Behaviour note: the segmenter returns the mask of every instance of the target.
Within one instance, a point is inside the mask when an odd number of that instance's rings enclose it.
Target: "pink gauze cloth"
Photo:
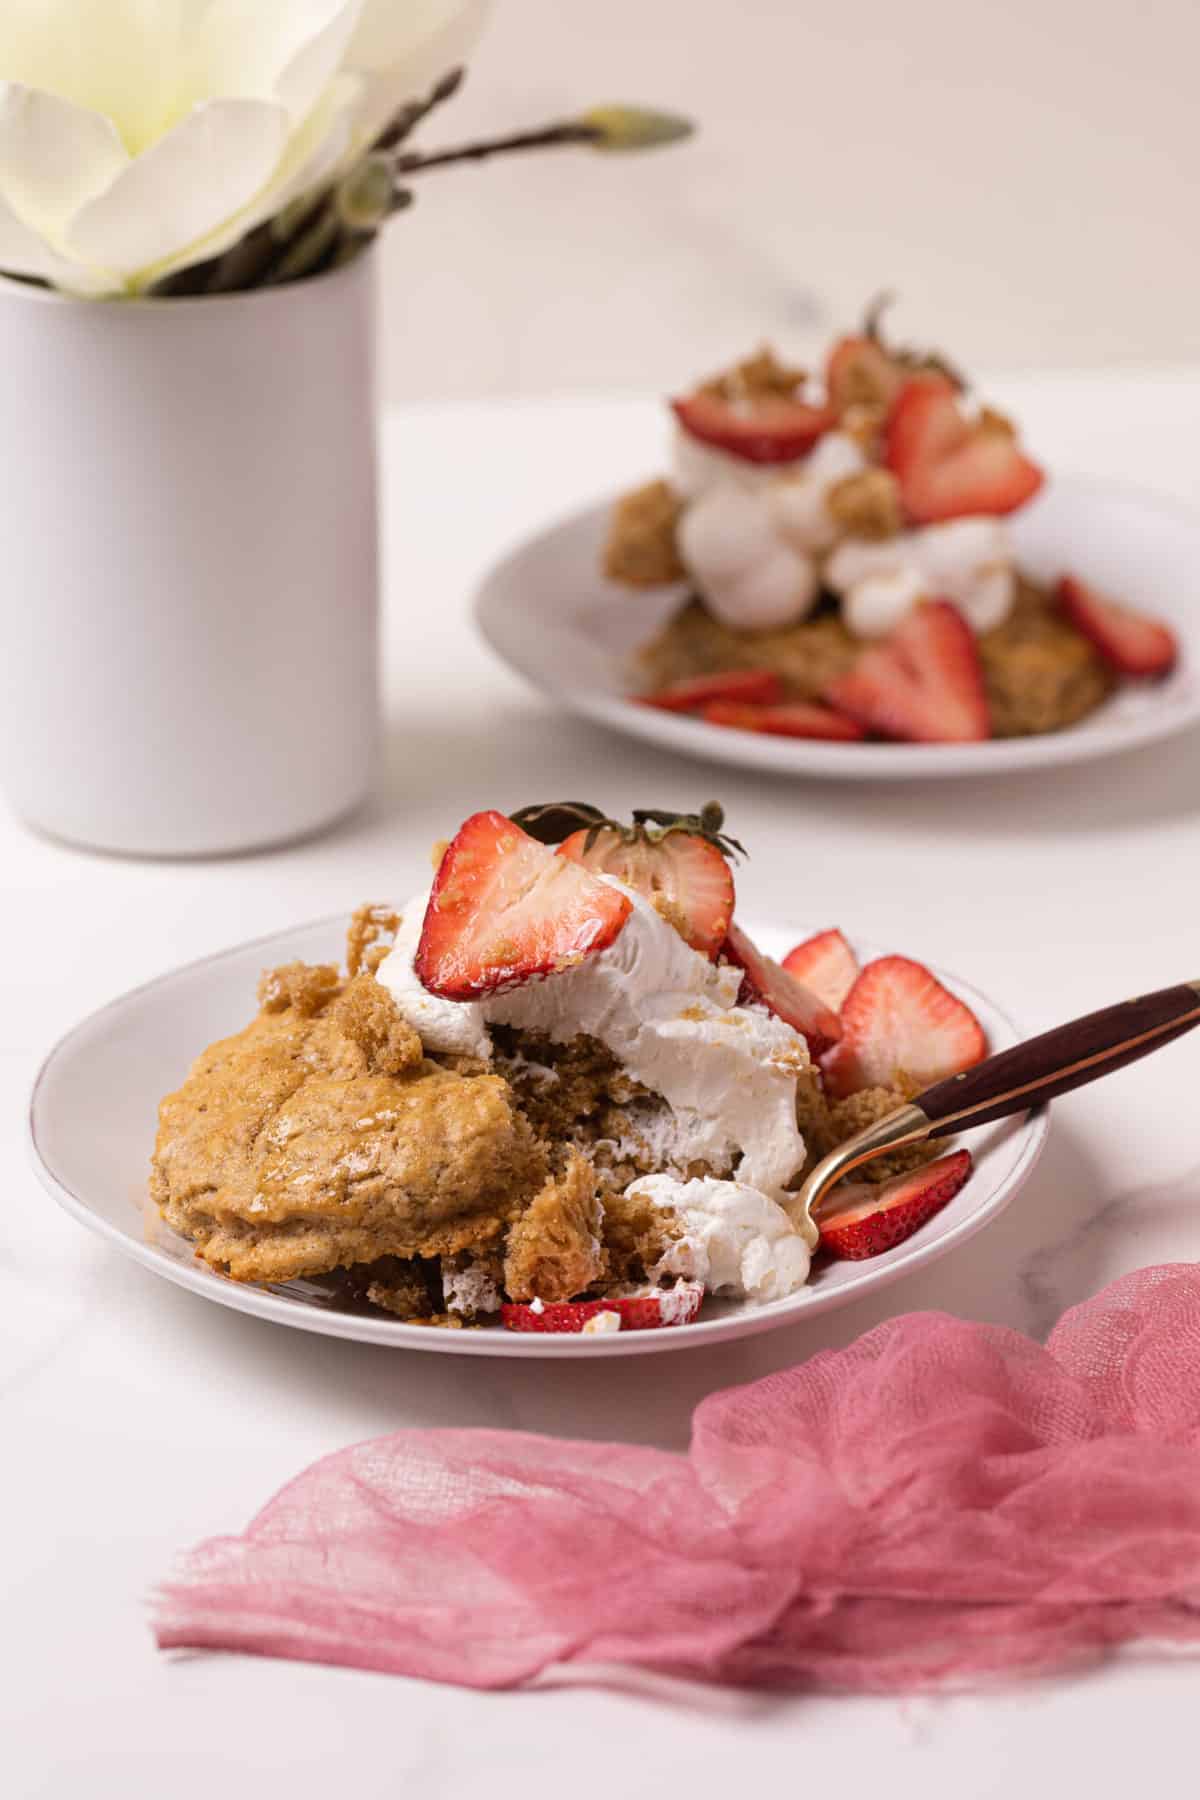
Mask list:
[[[689,1454],[486,1430],[409,1431],[358,1445],[316,1463],[277,1494],[240,1537],[217,1538],[191,1552],[155,1600],[158,1645],[229,1650],[359,1667],[481,1688],[513,1687],[556,1665],[605,1663],[746,1686],[881,1691],[968,1684],[1005,1673],[1049,1671],[1136,1640],[1200,1645],[1200,1266],[1170,1265],[1134,1273],[1063,1317],[1045,1348],[1017,1333],[930,1312],[900,1317],[799,1367],[709,1397],[696,1410]]]

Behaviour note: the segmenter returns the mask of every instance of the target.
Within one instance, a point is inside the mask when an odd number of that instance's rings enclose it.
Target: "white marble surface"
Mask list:
[[[545,1781],[580,1798],[658,1793],[667,1778],[698,1797],[779,1780],[944,1800],[1056,1792],[1066,1776],[1107,1800],[1145,1779],[1147,1751],[1181,1755],[1195,1666],[1130,1663],[1032,1688],[923,1702],[634,1695],[606,1688],[490,1697],[365,1675],[225,1658],[160,1659],[146,1629],[144,1596],[180,1546],[241,1525],[281,1482],[316,1455],[401,1425],[497,1424],[681,1446],[699,1397],[848,1339],[893,1310],[933,1306],[1043,1332],[1060,1310],[1130,1267],[1200,1255],[1200,1139],[1194,1123],[1198,1048],[1190,1041],[1058,1105],[1049,1149],[1029,1188],[993,1228],[929,1271],[879,1297],[796,1330],[654,1362],[548,1369],[391,1353],[287,1332],[208,1305],[123,1262],[54,1209],[25,1167],[20,1110],[38,1053],[82,1012],[174,962],[292,922],[412,889],[431,841],[474,807],[583,793],[616,807],[720,798],[755,853],[739,879],[746,909],[762,917],[823,917],[959,969],[1032,1027],[1200,972],[1194,889],[1200,838],[1200,737],[1054,776],[905,788],[776,782],[676,760],[557,715],[491,661],[468,627],[465,593],[489,558],[545,516],[654,465],[661,426],[648,403],[566,402],[418,410],[388,420],[389,762],[381,795],[367,813],[324,840],[260,858],[179,865],[96,859],[32,838],[0,818],[0,921],[8,947],[0,1012],[3,1223],[0,1227],[0,1433],[4,1527],[0,1601],[8,1656],[0,1700],[6,1794],[27,1797],[239,1794],[279,1777],[279,1793],[449,1796]],[[1148,377],[1039,377],[997,388],[1051,462],[1199,500],[1200,371]]]

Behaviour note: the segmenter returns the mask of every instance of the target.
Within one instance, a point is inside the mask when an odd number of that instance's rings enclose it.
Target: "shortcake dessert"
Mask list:
[[[778,964],[759,950],[737,920],[733,862],[741,851],[715,805],[689,816],[643,809],[626,824],[576,804],[475,813],[439,851],[433,883],[401,908],[360,908],[350,932],[346,967],[291,965],[263,975],[256,1019],[205,1051],[161,1108],[150,1190],[163,1217],[214,1271],[239,1282],[323,1282],[327,1298],[433,1324],[591,1333],[689,1323],[708,1295],[769,1304],[802,1288],[818,1254],[869,1256],[890,1248],[953,1197],[971,1168],[965,1151],[929,1167],[922,1147],[888,1157],[811,1224],[795,1204],[796,1187],[814,1160],[933,1081],[980,1060],[988,1046],[975,1015],[919,964],[891,955],[861,967],[840,931],[818,932]]]

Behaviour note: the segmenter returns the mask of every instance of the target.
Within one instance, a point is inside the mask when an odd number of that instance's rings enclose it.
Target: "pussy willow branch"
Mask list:
[[[375,152],[393,151],[412,134],[428,115],[459,92],[466,78],[466,68],[461,66],[444,76],[423,100],[411,102],[400,109],[372,146]]]
[[[376,140],[371,150],[335,185],[295,203],[248,234],[220,258],[170,277],[151,291],[156,295],[215,294],[294,282],[347,263],[370,243],[387,218],[413,203],[407,179],[437,168],[485,160],[495,155],[564,146],[589,146],[599,151],[637,151],[671,143],[691,134],[691,122],[675,115],[622,106],[603,107],[542,128],[478,140],[430,154],[397,151],[418,124],[460,88],[464,72],[457,69],[437,84],[425,99],[402,108]]]
[[[498,154],[572,144],[595,144],[603,141],[604,133],[600,127],[576,121],[570,121],[548,127],[470,143],[428,155],[409,153],[397,158],[394,165],[396,174],[405,177],[433,169],[470,161],[481,161]]]

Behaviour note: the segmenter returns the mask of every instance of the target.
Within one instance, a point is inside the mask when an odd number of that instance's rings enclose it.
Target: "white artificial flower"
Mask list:
[[[290,201],[322,184],[375,136],[395,110],[464,59],[480,30],[488,0],[0,0],[0,272],[41,278],[69,292],[97,295],[137,292],[170,271],[219,254]]]

